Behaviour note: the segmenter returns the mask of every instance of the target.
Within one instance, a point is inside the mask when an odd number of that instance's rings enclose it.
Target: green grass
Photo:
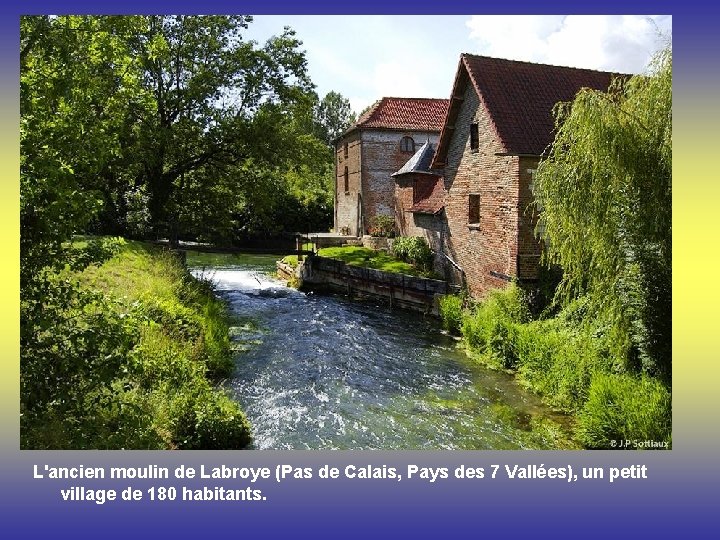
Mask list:
[[[230,375],[234,366],[229,336],[230,318],[224,304],[213,296],[211,286],[192,277],[173,253],[136,242],[123,242],[116,254],[107,260],[90,265],[81,272],[66,271],[56,283],[78,282],[70,301],[47,305],[53,316],[53,326],[36,337],[23,352],[22,382],[24,402],[21,424],[21,444],[23,448],[110,449],[114,448],[167,449],[243,448],[250,442],[250,427],[239,405],[217,386],[217,382]],[[39,380],[50,368],[61,376]]]
[[[299,263],[298,256],[296,255],[287,255],[281,259],[281,262],[285,263],[293,268],[297,267]]]
[[[671,448],[671,395],[667,388],[657,380],[647,376],[634,376],[627,374],[598,373],[593,377],[588,393],[588,398],[578,416],[579,438],[589,448],[611,448],[626,440],[635,443],[659,443],[664,442]]]
[[[631,440],[671,441],[671,392],[661,382],[647,375],[639,375],[627,371],[627,362],[619,338],[609,330],[612,326],[597,318],[588,317],[583,301],[575,301],[551,319],[531,320],[525,297],[517,286],[512,285],[505,289],[494,291],[473,307],[462,312],[461,327],[464,342],[470,356],[490,367],[513,371],[522,385],[541,396],[552,407],[577,416],[576,435],[578,442],[589,448],[612,448],[612,441]],[[456,325],[459,302],[446,300],[444,312],[446,326]]]
[[[400,260],[386,253],[372,250],[364,247],[356,246],[346,246],[344,247],[335,247],[323,248],[318,251],[319,256],[341,260],[347,264],[361,267],[414,276],[424,276],[425,274],[410,264]]]
[[[241,253],[210,253],[188,250],[186,252],[186,263],[188,267],[195,268],[206,268],[210,267],[221,268],[232,268],[242,266],[266,265],[268,260],[272,255],[263,254]]]

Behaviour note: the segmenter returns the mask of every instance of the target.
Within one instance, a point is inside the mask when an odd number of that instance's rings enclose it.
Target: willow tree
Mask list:
[[[556,298],[563,303],[582,296],[594,317],[609,321],[616,343],[623,344],[630,365],[669,380],[671,360],[671,193],[672,167],[672,56],[669,48],[655,57],[648,74],[616,80],[607,93],[583,89],[572,103],[559,104],[556,109],[556,138],[548,156],[539,166],[535,186],[547,240],[547,261],[562,266],[563,278]]]

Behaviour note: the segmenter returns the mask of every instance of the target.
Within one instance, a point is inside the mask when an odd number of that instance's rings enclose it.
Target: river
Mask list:
[[[212,280],[219,295],[227,300],[238,321],[231,331],[238,353],[235,374],[226,384],[247,413],[253,427],[254,449],[496,449],[555,448],[572,446],[566,435],[568,419],[549,410],[534,396],[521,389],[511,375],[482,367],[457,348],[457,341],[441,333],[438,320],[336,296],[327,296],[302,293],[271,277],[277,256],[254,256],[233,257],[233,267],[193,268],[193,273]]]

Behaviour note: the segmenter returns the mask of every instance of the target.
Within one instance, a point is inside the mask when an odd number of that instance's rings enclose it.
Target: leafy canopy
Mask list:
[[[535,183],[535,193],[546,233],[548,262],[560,265],[565,273],[557,295],[560,301],[567,302],[575,297],[586,296],[593,314],[607,316],[620,347],[625,347],[632,365],[669,377],[671,357],[671,286],[672,104],[672,56],[669,47],[656,57],[648,74],[616,80],[607,93],[587,89],[580,92],[572,103],[560,104],[556,109],[557,135],[549,155],[539,166]]]

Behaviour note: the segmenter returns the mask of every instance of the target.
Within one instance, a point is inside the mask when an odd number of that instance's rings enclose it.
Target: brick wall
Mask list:
[[[413,186],[415,179],[415,175],[403,175],[395,179],[395,209],[396,227],[400,236],[419,236],[424,235],[424,229],[416,224],[415,217],[409,210],[414,205],[413,196]]]
[[[414,138],[416,151],[428,138],[428,132],[423,132],[361,129],[353,132],[337,143],[335,155],[336,167],[335,202],[335,230],[339,232],[346,226],[352,235],[362,235],[365,231],[358,227],[361,217],[364,230],[368,227],[372,217],[379,214],[392,216],[394,212],[394,193],[395,185],[391,174],[397,171],[412,157],[413,153],[401,151],[400,142],[403,137],[408,136]],[[348,166],[348,191],[344,189],[344,168]],[[434,132],[429,134],[430,140],[436,143],[440,133]],[[362,201],[362,216],[359,216],[359,201]],[[349,154],[345,158],[345,144]]]
[[[521,158],[514,156],[497,156],[503,149],[491,121],[472,86],[468,85],[449,147],[445,172],[445,186],[447,191],[446,208],[448,232],[446,251],[464,270],[467,284],[472,295],[480,297],[492,289],[506,286],[511,278],[517,277],[518,259],[518,236],[520,179]],[[478,226],[468,226],[469,197],[472,193],[480,196],[480,217]],[[479,147],[477,151],[470,150],[470,125],[476,121],[479,126]]]
[[[347,228],[352,236],[358,236],[358,223],[359,219],[358,212],[361,189],[361,146],[360,133],[355,131],[339,141],[336,145],[335,159],[336,169],[335,198],[335,232],[341,232],[343,228]],[[344,171],[347,166],[348,172],[348,191],[345,190]],[[345,148],[347,144],[347,157],[345,157]]]
[[[421,236],[426,238],[431,248],[435,251],[439,249],[441,240],[440,236],[442,222],[440,216],[410,212],[409,210],[414,204],[414,183],[417,181],[431,184],[435,182],[437,177],[419,174],[415,175],[409,174],[396,179],[395,184],[395,208],[396,226],[400,236]]]
[[[395,183],[391,175],[399,170],[412,156],[414,152],[402,152],[400,146],[400,142],[403,137],[410,136],[415,142],[415,151],[430,138],[431,142],[436,143],[440,134],[436,132],[430,133],[424,132],[377,130],[362,130],[362,160],[363,182],[362,186],[363,200],[364,224],[367,229],[373,216],[378,215],[385,215],[392,216],[395,212]]]
[[[538,158],[520,157],[519,174],[520,174],[519,193],[518,238],[518,277],[522,280],[537,280],[541,251],[541,247],[533,232],[537,222],[537,210],[533,203],[534,199],[531,188],[534,173],[538,165]]]

